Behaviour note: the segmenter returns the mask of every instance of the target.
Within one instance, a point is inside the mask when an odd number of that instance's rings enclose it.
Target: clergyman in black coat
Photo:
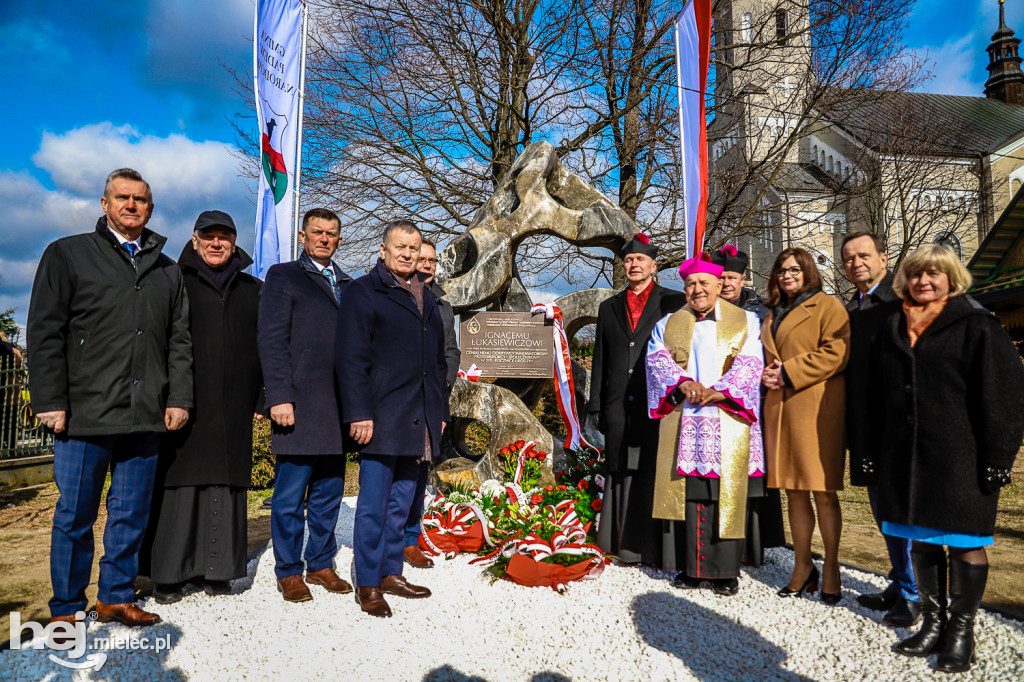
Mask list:
[[[263,385],[256,340],[260,280],[242,271],[253,263],[249,255],[235,245],[237,233],[232,217],[221,211],[203,211],[196,220],[191,241],[185,245],[178,259],[190,305],[189,326],[193,344],[194,406],[191,418],[183,429],[163,436],[143,563],[156,586],[154,596],[158,604],[179,601],[188,582],[201,584],[208,594],[226,594],[231,590],[228,581],[245,576],[247,552],[247,491],[251,478],[253,416],[263,410]]]
[[[345,458],[341,429],[339,399],[334,377],[334,346],[339,302],[351,279],[330,260],[340,244],[340,218],[329,209],[315,208],[305,213],[299,235],[304,249],[298,260],[270,267],[259,299],[258,344],[272,426],[272,445],[276,458],[275,487],[271,512],[271,527],[278,587],[285,600],[300,602],[313,598],[305,583],[320,585],[333,592],[351,592],[351,585],[338,577],[333,566],[337,545],[334,532],[344,491]],[[303,556],[304,526],[308,527],[309,537]],[[306,580],[301,577],[305,566]]]
[[[598,533],[598,543],[602,550],[617,557],[624,563],[642,563],[671,570],[684,565],[684,524],[653,519],[652,513],[659,424],[647,415],[646,354],[651,331],[658,321],[682,307],[686,301],[683,293],[664,288],[655,282],[657,247],[649,243],[647,235],[638,234],[622,248],[628,285],[626,289],[604,301],[599,307],[588,412],[597,418],[598,429],[605,435],[604,458],[607,478]]]
[[[874,234],[867,232],[851,232],[844,238],[841,250],[846,277],[857,288],[845,306],[849,312],[851,330],[850,355],[845,374],[848,449],[850,454],[851,484],[866,485],[872,512],[880,528],[877,510],[879,493],[876,485],[867,485],[871,477],[864,471],[864,463],[878,457],[870,444],[872,417],[878,410],[878,396],[872,394],[875,387],[868,378],[871,350],[884,321],[884,304],[898,300],[892,286],[894,277],[886,270],[888,259],[884,242]],[[858,595],[857,601],[867,608],[886,612],[882,622],[895,627],[909,627],[920,619],[919,597],[911,563],[911,543],[908,539],[883,535],[891,567],[888,577],[891,583],[882,592]]]

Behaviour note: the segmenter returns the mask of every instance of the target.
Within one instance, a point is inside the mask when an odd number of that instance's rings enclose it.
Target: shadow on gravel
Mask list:
[[[178,681],[188,679],[180,669],[168,665],[167,656],[181,640],[181,629],[166,622],[144,628],[129,630],[119,625],[90,622],[85,634],[86,644],[84,649],[56,651],[46,647],[43,639],[34,639],[21,643],[21,650],[4,651],[5,667],[13,671],[12,679],[74,680],[86,679],[145,679]],[[41,648],[29,648],[36,642]]]
[[[633,618],[638,631],[648,645],[675,656],[684,662],[694,676],[707,681],[773,679],[794,682],[810,679],[782,668],[781,664],[788,658],[787,652],[763,638],[754,630],[731,621],[714,612],[680,597],[662,593],[646,593],[635,598],[632,605]],[[672,623],[680,624],[680,629],[672,628]]]
[[[488,682],[484,677],[466,675],[450,665],[446,664],[427,673],[423,678],[423,682]]]

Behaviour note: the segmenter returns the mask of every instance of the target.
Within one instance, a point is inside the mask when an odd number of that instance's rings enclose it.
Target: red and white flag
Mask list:
[[[697,257],[703,249],[708,193],[708,162],[705,103],[705,93],[709,64],[712,20],[711,13],[711,0],[688,0],[677,18],[675,34],[677,78],[679,105],[682,183],[684,195],[684,215],[687,258]]]

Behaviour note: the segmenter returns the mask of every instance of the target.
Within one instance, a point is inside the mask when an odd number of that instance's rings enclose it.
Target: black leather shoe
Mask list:
[[[920,603],[900,598],[888,611],[882,619],[882,623],[893,627],[904,628],[909,628],[921,622],[922,618],[921,607]]]
[[[170,584],[155,584],[153,592],[153,598],[156,603],[161,604],[169,604],[179,602],[185,595],[186,583],[174,583]]]
[[[688,590],[699,589],[705,586],[703,580],[699,578],[693,578],[689,576],[684,572],[680,572],[673,580],[672,583],[673,587]]]
[[[856,596],[856,601],[862,606],[869,609],[877,611],[889,611],[900,598],[899,590],[888,590],[876,593],[861,594]]]
[[[739,585],[738,578],[729,578],[725,579],[717,579],[712,582],[712,591],[716,594],[724,596],[733,596],[738,593]]]
[[[224,580],[204,580],[202,586],[205,593],[210,596],[220,596],[229,595],[231,592],[231,588],[230,581]]]

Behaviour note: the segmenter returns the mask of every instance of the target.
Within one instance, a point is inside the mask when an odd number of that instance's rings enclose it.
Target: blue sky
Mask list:
[[[156,210],[149,226],[169,237],[168,252],[175,258],[189,236],[196,214],[212,207],[230,212],[239,227],[239,244],[250,251],[255,210],[250,187],[241,178],[241,161],[233,154],[234,138],[231,122],[246,109],[226,66],[250,79],[253,0],[138,0],[131,2],[64,0],[4,0],[0,21],[0,45],[4,46],[8,91],[19,95],[6,103],[0,156],[0,201],[4,207],[0,228],[0,309],[17,306],[16,318],[24,323],[31,283],[39,256],[48,242],[63,235],[90,230],[100,213],[99,197],[106,172],[123,165],[138,168],[153,185]],[[997,25],[997,0],[918,0],[904,41],[928,59],[933,76],[923,91],[981,96],[986,73],[984,49]],[[1007,22],[1024,38],[1024,0],[1007,1]]]

